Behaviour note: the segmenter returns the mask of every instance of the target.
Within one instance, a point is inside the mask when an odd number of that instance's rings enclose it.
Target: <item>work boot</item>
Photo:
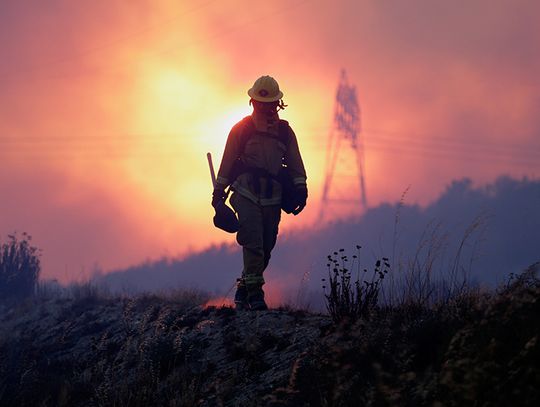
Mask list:
[[[249,305],[249,309],[253,311],[260,311],[268,309],[267,305],[264,299],[264,291],[259,287],[248,291],[247,301]]]
[[[247,299],[248,297],[248,293],[247,288],[245,284],[242,279],[237,279],[237,287],[234,299],[235,305],[235,309],[238,310],[247,310],[249,309],[249,305]]]

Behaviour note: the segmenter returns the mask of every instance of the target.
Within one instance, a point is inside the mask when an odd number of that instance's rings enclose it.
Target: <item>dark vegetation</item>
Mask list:
[[[335,323],[346,321],[353,322],[361,318],[368,319],[377,305],[382,282],[390,267],[387,259],[377,260],[373,272],[368,276],[368,269],[361,269],[360,256],[361,246],[356,245],[356,254],[352,255],[351,263],[344,249],[340,249],[327,256],[328,279],[322,279],[327,312]]]
[[[36,296],[9,306],[0,306],[0,406],[253,406],[502,406],[536,406],[540,398],[540,369],[536,361],[540,359],[540,299],[539,262],[493,291],[461,285],[461,290],[449,290],[450,295],[426,298],[424,291],[409,291],[394,303],[382,301],[389,263],[384,260],[369,272],[359,268],[358,254],[350,260],[343,251],[336,251],[330,258],[330,277],[326,294],[330,315],[320,315],[289,308],[260,312],[239,312],[227,307],[204,307],[208,297],[195,291],[129,296],[108,293],[89,283],[67,289],[41,286]]]
[[[31,236],[23,232],[22,238],[19,239],[16,234],[9,235],[7,242],[0,244],[0,302],[7,302],[20,300],[33,295],[37,286],[40,270],[39,250],[35,247],[31,245]]]
[[[298,307],[302,293],[294,304],[265,312],[238,312],[226,307],[205,306],[210,297],[198,291],[178,290],[159,294],[122,294],[109,291],[94,283],[76,284],[66,288],[52,283],[34,284],[32,290],[37,295],[16,295],[17,300],[0,301],[0,406],[535,406],[540,404],[540,262],[514,275],[496,288],[483,288],[470,277],[477,244],[486,217],[477,217],[462,231],[462,238],[448,250],[449,236],[440,223],[430,222],[413,242],[417,246],[407,258],[398,246],[405,208],[402,202],[395,208],[391,259],[366,256],[359,246],[352,256],[343,249],[330,253],[321,273],[325,293],[321,294],[327,312],[319,314]],[[185,264],[198,271],[197,257]],[[539,234],[534,224],[527,228],[531,236]],[[22,252],[16,238],[9,241]],[[165,260],[163,266],[176,266]],[[228,256],[226,247],[219,253]]]
[[[540,283],[537,275],[538,263],[495,292],[489,293],[465,289],[460,295],[430,307],[420,306],[418,299],[412,299],[398,306],[375,308],[369,320],[362,318],[353,323],[346,321],[334,328],[295,365],[289,387],[281,393],[282,405],[317,406],[390,405],[417,406],[421,405],[460,406],[534,406],[540,399],[540,369],[536,361],[540,355],[539,339]]]

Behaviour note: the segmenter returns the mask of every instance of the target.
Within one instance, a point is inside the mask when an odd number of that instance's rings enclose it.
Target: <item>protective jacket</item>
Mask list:
[[[295,134],[288,124],[280,120],[277,114],[271,117],[254,113],[238,123],[231,129],[226,144],[223,157],[216,181],[216,188],[224,189],[232,182],[232,189],[246,198],[263,206],[280,205],[282,197],[282,187],[277,178],[284,164],[295,186],[306,185],[306,174]],[[251,170],[234,174],[239,159],[243,167]],[[280,129],[285,124],[288,130],[288,138],[280,137]],[[246,126],[246,120],[251,120],[251,126]],[[251,129],[250,134],[246,134],[246,127]]]

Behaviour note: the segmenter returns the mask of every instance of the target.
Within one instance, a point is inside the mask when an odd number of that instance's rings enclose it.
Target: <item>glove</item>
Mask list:
[[[296,192],[295,190],[297,202],[297,208],[292,212],[295,216],[299,214],[304,208],[306,206],[308,194],[307,187],[306,185],[300,185],[296,187]]]
[[[216,188],[213,192],[212,196],[212,200],[211,204],[215,209],[219,203],[222,202],[224,203],[226,199],[227,195],[223,189]]]

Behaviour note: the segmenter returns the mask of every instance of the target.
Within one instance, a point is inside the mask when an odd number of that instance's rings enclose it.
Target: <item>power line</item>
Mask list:
[[[536,157],[527,157],[507,155],[505,156],[499,156],[491,154],[475,154],[469,153],[445,152],[441,150],[436,151],[422,150],[412,147],[403,146],[401,147],[367,142],[365,145],[367,151],[372,150],[377,150],[394,154],[401,154],[405,153],[412,156],[424,158],[435,159],[443,158],[444,159],[450,159],[463,162],[461,161],[469,160],[469,163],[474,162],[492,163],[497,162],[510,162],[528,166],[538,166],[540,163],[540,154]]]
[[[362,130],[364,134],[370,135],[369,139],[373,140],[388,141],[392,143],[397,142],[406,142],[410,144],[431,144],[435,147],[445,149],[449,147],[460,146],[464,146],[468,149],[478,148],[483,150],[487,149],[492,150],[498,150],[502,149],[504,151],[513,150],[517,153],[529,153],[533,152],[540,155],[540,145],[533,146],[531,151],[531,145],[515,144],[505,144],[489,141],[479,141],[473,139],[465,143],[463,141],[448,137],[434,136],[427,134],[412,134],[408,132],[391,131],[380,129],[371,128]],[[320,140],[317,138],[310,138],[310,140]],[[372,136],[375,135],[379,134],[379,136]],[[316,133],[321,135],[323,133]]]
[[[137,141],[168,141],[185,140],[180,134],[166,133],[134,133],[132,134],[118,134],[83,136],[18,136],[0,137],[0,143],[4,143],[13,145],[20,144],[28,144],[37,143],[44,144],[90,142],[112,142]]]
[[[364,146],[368,154],[370,150],[375,150],[392,153],[409,153],[415,156],[420,156],[424,158],[450,158],[462,161],[465,159],[476,160],[480,159],[485,160],[490,160],[505,161],[503,160],[519,161],[532,166],[538,166],[540,163],[540,154],[536,154],[532,153],[526,156],[522,154],[502,153],[496,153],[488,151],[478,152],[467,150],[458,151],[439,148],[435,148],[428,146],[421,148],[417,146],[392,143],[369,140],[364,140]],[[313,151],[320,151],[323,149],[320,146],[308,145],[307,149]],[[366,160],[369,161],[369,155]],[[306,149],[305,145],[302,149]]]
[[[11,149],[0,149],[0,156],[18,159],[53,159],[115,159],[130,158],[139,159],[178,158],[182,156],[181,150],[172,151],[169,145],[159,149],[154,145],[142,144],[133,149],[127,149],[123,151],[113,151],[109,148],[101,146],[86,147],[77,149],[72,146],[61,148],[57,146],[49,146],[45,149],[41,148]],[[537,168],[540,162],[540,155],[525,157],[521,155],[509,155],[499,156],[489,153],[473,154],[469,151],[465,152],[456,152],[441,150],[430,150],[422,149],[412,146],[367,141],[364,145],[367,153],[371,151],[377,151],[386,154],[398,155],[409,158],[419,158],[425,160],[442,159],[461,162],[465,161],[469,164],[503,163],[529,167]],[[310,146],[301,148],[306,151],[320,152],[325,150],[319,146]],[[366,160],[369,164],[369,155]],[[178,145],[180,150],[183,145]]]
[[[74,147],[78,144],[82,146],[103,147],[103,145],[128,143],[145,144],[161,144],[165,142],[184,145],[193,145],[193,140],[180,134],[166,133],[134,133],[132,134],[116,134],[85,136],[7,136],[0,137],[0,145],[17,149],[21,147],[25,149],[36,147],[59,147],[63,148],[67,146]],[[512,156],[517,155],[524,158],[536,159],[540,154],[540,150],[530,146],[510,144],[478,143],[452,141],[452,144],[443,145],[432,143],[430,139],[420,141],[403,138],[385,137],[367,137],[367,143],[393,147],[400,144],[406,148],[415,148],[429,153],[437,151],[451,152],[461,154],[508,155]],[[321,149],[322,145],[322,138],[316,137],[301,140],[302,144]]]
[[[42,150],[46,148],[85,148],[89,147],[107,149],[109,145],[114,144],[120,146],[126,143],[132,143],[136,146],[160,145],[166,143],[171,143],[175,145],[194,145],[194,139],[177,134],[160,133],[156,134],[148,133],[140,133],[136,134],[120,134],[85,136],[53,136],[49,137],[37,136],[0,137],[0,145],[4,148],[11,148],[11,151],[26,151],[38,148]],[[413,150],[427,154],[441,152],[458,154],[500,156],[516,157],[528,159],[537,159],[540,155],[540,151],[529,147],[527,151],[522,150],[525,145],[497,145],[487,144],[483,145],[481,150],[474,150],[481,145],[454,142],[451,146],[443,146],[432,143],[427,139],[422,142],[418,140],[408,141],[404,144],[401,138],[368,137],[364,142],[377,148],[396,148]],[[314,150],[320,150],[324,148],[321,143],[316,143],[321,138],[302,139],[300,143]]]
[[[512,144],[503,144],[490,142],[484,141],[486,142],[472,140],[466,143],[448,139],[444,141],[441,141],[437,139],[428,138],[421,141],[417,138],[413,139],[406,137],[398,137],[400,138],[386,136],[376,136],[370,138],[377,140],[394,142],[397,141],[405,142],[413,145],[430,144],[439,148],[453,148],[467,145],[465,146],[469,149],[476,149],[497,151],[504,152],[508,151],[509,149],[513,150],[517,153],[523,153],[527,154],[532,152],[540,154],[540,147],[537,148],[531,151],[531,146]]]
[[[453,145],[441,145],[437,143],[432,143],[428,140],[418,141],[420,140],[407,141],[407,139],[399,138],[375,137],[365,137],[364,142],[368,147],[383,148],[397,148],[417,151],[425,154],[442,153],[458,154],[464,156],[490,156],[496,158],[503,158],[507,157],[540,161],[540,151],[530,147],[526,150],[524,145],[508,145],[485,143],[482,145],[476,143],[472,144],[460,142],[454,142]],[[306,144],[313,149],[319,149],[322,145],[316,141],[312,140]]]

